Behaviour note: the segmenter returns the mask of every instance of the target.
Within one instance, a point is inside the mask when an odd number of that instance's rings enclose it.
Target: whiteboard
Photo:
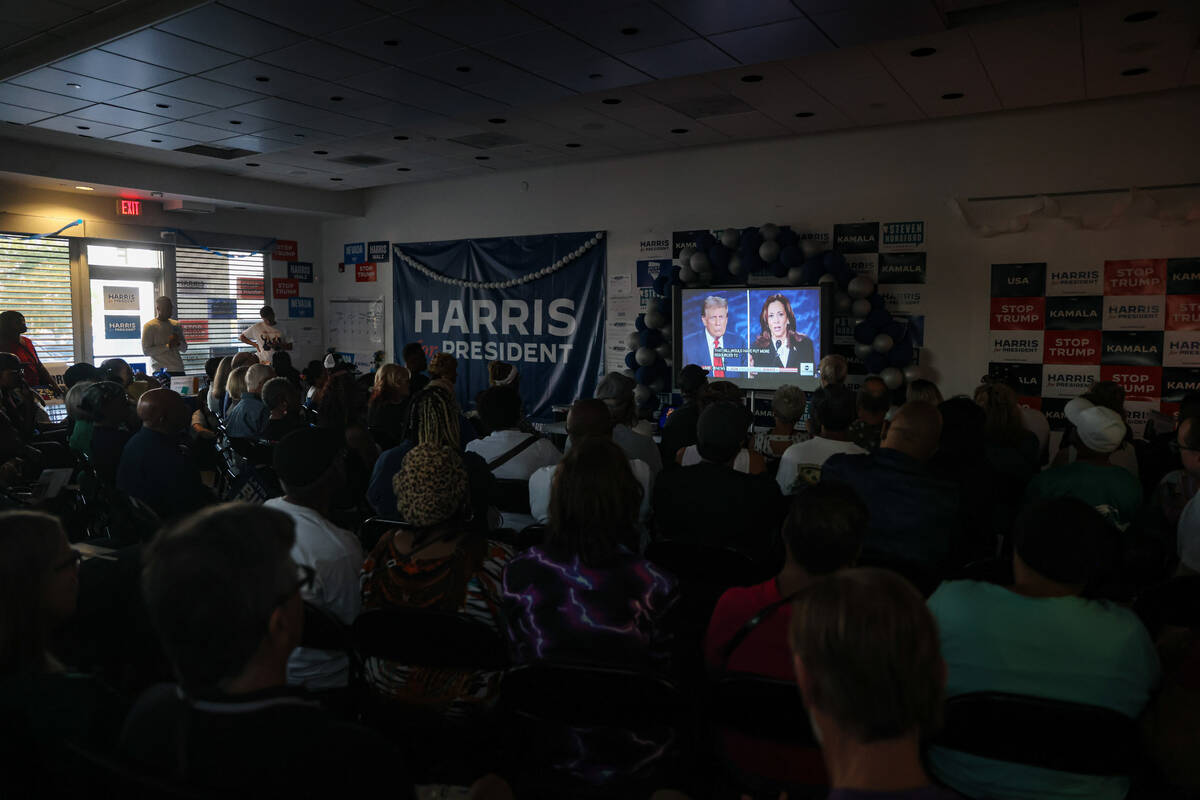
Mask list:
[[[356,362],[369,364],[375,351],[384,350],[385,321],[384,316],[384,297],[370,298],[331,298],[328,302],[328,336],[327,345],[336,351],[356,354]]]

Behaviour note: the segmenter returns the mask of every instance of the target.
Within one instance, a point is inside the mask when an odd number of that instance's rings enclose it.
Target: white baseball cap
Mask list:
[[[1067,403],[1064,410],[1067,420],[1075,426],[1080,440],[1085,447],[1099,453],[1111,453],[1120,447],[1126,435],[1126,426],[1121,416],[1116,412],[1106,407],[1096,405],[1084,397],[1076,397]]]
[[[1196,494],[1186,505],[1179,519],[1177,530],[1177,540],[1178,554],[1183,565],[1194,572],[1200,572],[1200,494]]]

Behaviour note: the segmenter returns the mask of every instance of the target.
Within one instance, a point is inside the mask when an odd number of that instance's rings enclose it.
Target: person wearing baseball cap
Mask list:
[[[1121,447],[1126,434],[1126,425],[1118,413],[1081,396],[1068,402],[1064,410],[1067,420],[1074,426],[1069,444],[1077,450],[1075,462],[1049,468],[1034,477],[1027,487],[1026,499],[1028,503],[1059,497],[1075,497],[1094,507],[1122,531],[1133,521],[1142,503],[1142,490],[1140,482],[1124,469],[1111,463],[1111,454]]]
[[[660,448],[663,463],[668,464],[673,462],[678,451],[696,443],[696,428],[700,414],[699,403],[700,393],[708,383],[708,371],[695,364],[688,364],[681,370],[676,386],[683,398],[683,404],[669,415],[662,429]]]

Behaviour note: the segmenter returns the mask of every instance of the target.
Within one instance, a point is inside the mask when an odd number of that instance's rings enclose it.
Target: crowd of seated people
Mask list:
[[[252,352],[208,362],[204,392],[189,399],[115,364],[73,367],[67,379],[68,422],[57,432],[29,412],[23,363],[0,352],[0,485],[29,480],[59,452],[153,516],[152,528],[114,551],[114,565],[81,560],[71,544],[93,535],[71,515],[23,510],[0,516],[0,719],[25,742],[0,762],[16,778],[83,750],[161,785],[231,792],[347,793],[379,778],[365,764],[387,764],[392,792],[406,797],[418,783],[455,783],[475,797],[574,796],[538,783],[552,773],[586,785],[586,796],[649,796],[655,788],[693,797],[804,796],[814,790],[842,800],[975,798],[1174,797],[1200,790],[1193,749],[1198,725],[1200,521],[1200,403],[1189,402],[1154,461],[1142,458],[1151,446],[1131,434],[1119,393],[1103,382],[1066,405],[1062,447],[1046,454],[1040,419],[999,379],[949,399],[929,380],[895,392],[872,376],[854,391],[838,359],[822,360],[819,390],[777,392],[770,429],[757,431],[740,389],[691,365],[682,369],[686,400],[654,442],[628,376],[612,372],[567,412],[565,442],[526,420],[515,365],[497,366],[468,417],[456,398],[459,362],[416,345],[403,349],[404,362],[364,376],[333,355],[295,375],[286,359],[267,367]],[[559,714],[564,750],[549,756],[503,735],[524,698],[508,695],[505,681],[522,668],[559,664],[602,677],[680,687],[685,719],[665,710],[655,736]],[[1104,714],[1145,756],[1119,769],[1073,768],[1011,748],[1000,755],[963,736],[963,703],[1046,702],[1066,721],[1076,713]],[[358,624],[391,611],[397,620],[458,618],[501,643],[508,665],[407,661],[359,653]],[[793,737],[705,735],[710,687],[729,675],[758,680],[801,699]],[[87,653],[75,607],[105,607],[96,594],[120,585],[130,601],[114,614],[143,615],[157,636],[157,662],[126,671]],[[422,750],[367,710],[381,708],[495,732],[455,760],[452,780],[414,754]],[[656,557],[666,543],[679,552],[736,551],[758,577],[704,575],[721,590],[697,604],[694,575]],[[220,475],[240,439],[257,448],[239,462],[278,481],[263,497]],[[338,642],[305,640],[317,622],[344,632]],[[519,488],[528,511],[510,508],[502,484]],[[762,702],[745,712],[769,717],[778,704]]]

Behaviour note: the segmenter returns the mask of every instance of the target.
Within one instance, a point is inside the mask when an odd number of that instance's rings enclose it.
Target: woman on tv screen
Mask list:
[[[814,346],[810,338],[796,331],[796,319],[790,302],[784,294],[776,293],[767,297],[760,313],[760,334],[751,347],[750,366],[781,368],[799,372],[801,364],[812,364],[814,360]]]

